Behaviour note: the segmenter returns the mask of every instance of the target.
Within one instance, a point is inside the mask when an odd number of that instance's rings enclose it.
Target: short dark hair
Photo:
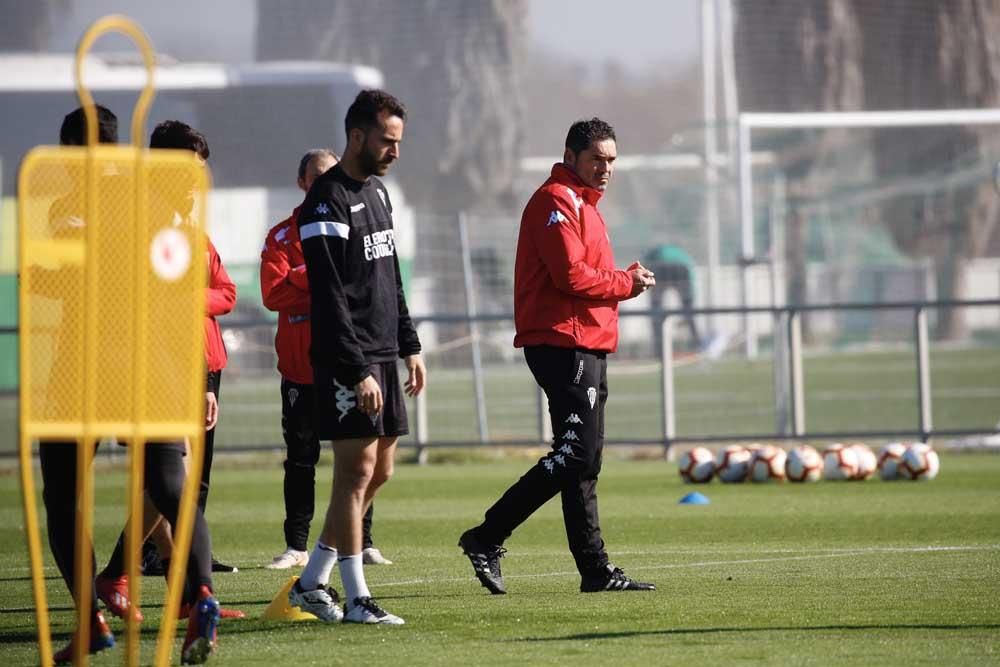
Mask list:
[[[80,107],[65,116],[61,124],[59,141],[61,145],[85,145],[87,140],[86,131],[86,118],[84,108]],[[115,114],[102,105],[94,104],[99,128],[97,134],[99,143],[114,144],[118,142],[118,120]]]
[[[298,171],[298,179],[304,179],[309,165],[314,159],[322,155],[327,155],[338,161],[340,160],[340,156],[334,151],[328,148],[320,148],[307,151],[300,160]]]
[[[348,110],[345,119],[345,131],[349,135],[351,130],[357,128],[366,131],[376,126],[378,122],[378,115],[384,111],[405,121],[406,117],[406,110],[404,106],[397,98],[382,90],[361,90]]]
[[[586,120],[580,120],[573,123],[569,129],[566,139],[565,147],[573,151],[577,155],[588,148],[594,143],[608,139],[616,141],[614,129],[610,124],[596,117]]]
[[[210,151],[206,138],[202,134],[185,123],[175,120],[168,120],[160,123],[154,128],[150,138],[150,148],[188,149],[194,152],[204,160],[209,159]]]

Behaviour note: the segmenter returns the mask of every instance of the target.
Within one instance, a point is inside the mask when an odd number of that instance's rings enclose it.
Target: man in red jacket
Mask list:
[[[260,275],[262,299],[265,307],[279,313],[275,344],[281,378],[282,414],[282,432],[287,450],[283,488],[286,517],[284,523],[286,549],[265,566],[268,570],[306,566],[308,561],[307,541],[315,503],[315,470],[320,454],[320,444],[313,411],[314,407],[313,373],[309,354],[311,339],[309,287],[297,222],[300,207],[296,207],[291,216],[271,228],[262,250]],[[307,152],[299,162],[297,185],[306,193],[316,178],[339,162],[339,156],[331,149],[314,149]],[[363,519],[363,563],[368,564],[391,564],[373,544],[371,529],[374,505],[370,505]]]
[[[501,545],[521,523],[556,494],[560,494],[568,543],[581,576],[581,591],[628,590],[655,590],[655,585],[634,581],[609,562],[599,525],[596,486],[602,460],[605,403],[608,397],[606,355],[617,349],[618,302],[635,297],[656,283],[653,274],[636,261],[625,270],[616,269],[606,225],[596,206],[611,179],[617,153],[614,129],[607,122],[595,118],[574,123],[567,134],[563,163],[554,164],[550,178],[533,194],[522,215],[515,264],[515,347],[523,347],[528,367],[548,398],[554,438],[551,451],[514,483],[486,513],[483,523],[463,533],[458,544],[471,561],[478,580],[493,594],[507,593],[498,560],[505,552]]]

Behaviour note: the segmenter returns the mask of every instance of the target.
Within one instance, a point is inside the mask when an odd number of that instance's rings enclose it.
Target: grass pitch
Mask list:
[[[602,524],[613,561],[634,577],[657,582],[657,592],[584,594],[566,547],[558,501],[550,502],[514,535],[502,564],[510,594],[490,597],[472,576],[470,564],[455,545],[461,531],[479,521],[486,506],[530,464],[527,460],[419,467],[402,464],[376,504],[375,541],[396,564],[366,569],[372,590],[387,609],[407,619],[402,628],[263,622],[259,615],[289,574],[261,569],[283,546],[280,460],[272,456],[217,462],[208,513],[217,557],[241,566],[238,574],[216,576],[216,590],[224,604],[246,610],[249,619],[221,623],[219,651],[210,664],[376,664],[380,665],[511,664],[997,664],[1000,654],[1000,455],[944,454],[940,477],[931,483],[886,482],[708,486],[698,488],[712,498],[709,506],[678,506],[677,499],[692,488],[680,484],[674,464],[658,461],[607,461],[600,486]],[[0,657],[5,665],[37,664],[35,626],[16,475],[8,470],[0,476]],[[124,476],[112,467],[98,476],[97,543],[102,564],[121,525]],[[70,601],[45,545],[47,580],[57,648],[67,640],[73,626]],[[159,578],[145,578],[143,660],[151,661],[164,586]],[[123,650],[116,648],[93,657],[93,665],[121,664]],[[316,495],[326,498],[331,463],[324,457]],[[115,618],[111,625],[120,637],[123,623]]]

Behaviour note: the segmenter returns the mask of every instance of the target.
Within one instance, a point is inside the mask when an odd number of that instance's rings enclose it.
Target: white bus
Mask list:
[[[286,217],[303,198],[295,183],[297,163],[305,150],[317,147],[343,148],[345,111],[360,89],[382,87],[382,73],[371,67],[312,61],[285,61],[231,65],[212,63],[177,63],[160,57],[155,72],[156,95],[147,120],[146,137],[156,123],[170,118],[186,122],[206,135],[211,150],[210,165],[213,177],[209,223],[211,237],[241,290],[241,301],[247,305],[259,300],[256,272],[260,249],[268,228]],[[0,275],[13,275],[16,252],[14,205],[18,169],[23,156],[35,145],[58,143],[59,126],[64,115],[78,105],[73,77],[73,56],[66,54],[0,54],[0,195],[5,200],[0,225]],[[83,68],[84,80],[97,102],[111,109],[119,118],[120,141],[130,141],[130,118],[138,94],[148,78],[138,55],[90,54]],[[387,184],[394,205],[401,264],[406,272],[413,253],[411,217],[402,194],[390,178]]]

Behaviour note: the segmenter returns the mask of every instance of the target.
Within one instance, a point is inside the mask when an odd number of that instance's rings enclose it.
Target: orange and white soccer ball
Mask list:
[[[749,465],[751,454],[746,448],[738,445],[732,445],[718,451],[715,464],[715,473],[719,480],[725,483],[739,483],[745,481],[749,472]]]
[[[824,463],[823,476],[825,480],[840,481],[853,479],[857,474],[859,466],[857,453],[852,449],[839,443],[833,443],[825,449],[823,455]]]
[[[703,447],[696,447],[682,454],[679,460],[679,473],[684,483],[707,483],[711,480],[715,470],[714,456],[711,451]]]
[[[869,479],[875,472],[877,468],[877,459],[873,451],[866,445],[862,443],[856,443],[849,446],[857,455],[858,465],[856,473],[851,479],[861,481]]]
[[[815,448],[808,445],[800,445],[788,452],[785,464],[785,472],[788,480],[794,482],[814,482],[821,480],[823,469],[823,459]]]
[[[881,479],[891,481],[900,479],[898,466],[907,448],[907,445],[897,442],[887,444],[880,449],[877,459],[877,466]]]
[[[923,443],[914,443],[907,448],[898,466],[899,475],[902,479],[919,480],[932,480],[937,476],[940,466],[938,454],[928,445]]]
[[[768,445],[753,452],[750,462],[750,470],[749,477],[751,481],[759,483],[773,481],[783,481],[785,477],[785,465],[787,456],[783,449]]]

